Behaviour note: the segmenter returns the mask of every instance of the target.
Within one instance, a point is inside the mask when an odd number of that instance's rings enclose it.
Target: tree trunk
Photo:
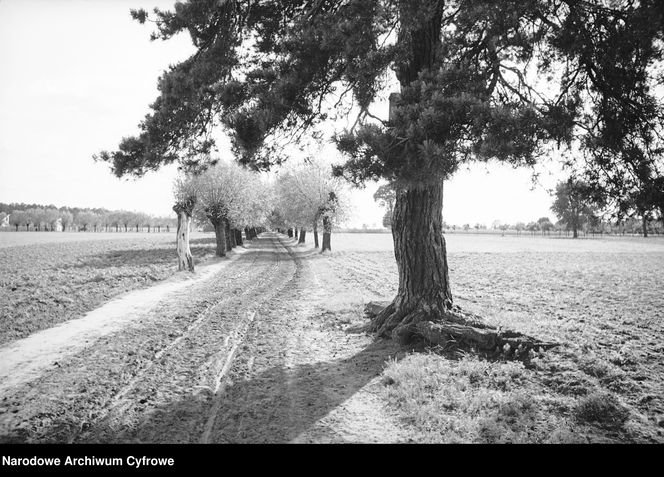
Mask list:
[[[294,238],[297,239],[298,239],[298,228],[296,228],[298,227],[294,228]]]
[[[647,217],[644,215],[642,218],[642,229],[643,237],[647,238],[648,237],[647,222]]]
[[[392,219],[392,232],[399,277],[399,286],[397,295],[392,304],[376,316],[371,328],[383,336],[392,336],[402,342],[409,340],[418,322],[445,316],[452,308],[452,296],[449,281],[445,242],[442,232],[442,188],[440,184],[409,188],[398,192]]]
[[[231,251],[232,249],[231,239],[230,235],[230,227],[229,223],[226,219],[224,222],[225,231],[226,249],[227,251]]]
[[[306,229],[302,228],[301,227],[300,232],[298,244],[304,244],[306,239]]]
[[[194,271],[194,264],[193,257],[190,250],[189,244],[189,240],[191,217],[183,210],[178,210],[178,215],[177,238],[176,248],[178,259],[178,268],[180,271],[185,270]]]
[[[289,228],[287,232],[289,238],[292,238],[293,236],[293,229]]]
[[[573,238],[578,238],[578,230],[575,226],[573,229]]]
[[[226,237],[225,226],[222,220],[218,222],[213,224],[214,229],[215,233],[216,245],[216,255],[222,257],[226,257]]]
[[[234,248],[238,245],[237,244],[235,230],[234,228],[230,228],[229,230],[230,236],[231,247]]]
[[[317,221],[313,224],[314,243],[314,247],[317,248],[319,248],[319,238],[318,234]]]
[[[331,240],[332,226],[331,219],[324,215],[322,219],[323,223],[323,238],[321,252],[322,253],[327,250],[331,252]]]
[[[241,246],[243,245],[242,232],[240,229],[235,229],[236,244],[239,246]]]
[[[404,344],[417,336],[433,344],[446,345],[451,342],[457,346],[468,345],[488,352],[501,354],[505,356],[521,357],[530,349],[547,349],[558,345],[554,343],[545,342],[508,330],[502,330],[486,324],[478,316],[464,312],[453,304],[449,281],[445,239],[442,233],[442,187],[438,185],[423,185],[398,191],[392,221],[392,231],[399,276],[399,286],[397,295],[391,303],[369,303],[366,313],[373,317],[369,328],[382,336],[390,337]]]

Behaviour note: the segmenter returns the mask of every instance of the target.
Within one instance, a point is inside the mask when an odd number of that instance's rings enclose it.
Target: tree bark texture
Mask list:
[[[241,230],[237,229],[234,229],[236,245],[240,246],[243,245],[242,233]]]
[[[178,216],[176,249],[178,260],[178,268],[180,271],[187,270],[194,272],[194,263],[189,244],[189,240],[191,216],[181,209],[176,210]]]
[[[449,281],[445,241],[442,231],[442,186],[435,184],[400,190],[397,195],[392,220],[392,231],[395,255],[399,276],[399,286],[397,295],[391,305],[377,315],[372,324],[372,329],[383,336],[390,336],[403,342],[408,340],[415,330],[415,326],[419,321],[434,320],[446,315],[452,308],[452,296]]]
[[[323,223],[323,238],[321,252],[322,253],[326,251],[331,251],[331,243],[332,223],[331,219],[324,215],[322,219]]]
[[[213,224],[215,232],[216,244],[216,255],[222,257],[226,257],[226,235],[225,226],[222,220]]]
[[[318,230],[317,226],[318,226],[317,222],[314,222],[313,226],[314,242],[314,246],[315,248],[319,248],[319,239]]]
[[[226,250],[231,252],[232,248],[230,233],[230,226],[228,221],[224,220],[225,237],[226,241]]]
[[[306,239],[306,229],[302,228],[301,227],[299,237],[298,244],[304,244]]]

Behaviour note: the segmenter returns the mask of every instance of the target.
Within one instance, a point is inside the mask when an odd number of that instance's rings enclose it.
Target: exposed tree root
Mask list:
[[[433,345],[447,346],[451,343],[458,347],[470,347],[483,352],[519,358],[527,354],[530,350],[541,351],[555,347],[558,343],[542,341],[515,331],[494,327],[484,322],[479,316],[466,312],[455,306],[448,310],[441,310],[423,306],[407,311],[398,311],[394,302],[369,302],[365,308],[365,313],[373,320],[368,328],[382,336],[391,337],[401,343],[407,343],[419,337]]]

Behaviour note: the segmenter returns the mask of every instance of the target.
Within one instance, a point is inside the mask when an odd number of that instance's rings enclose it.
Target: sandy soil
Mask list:
[[[174,279],[155,287],[129,294],[99,310],[0,349],[3,383],[0,410],[0,442],[407,442],[408,433],[387,410],[380,393],[379,377],[387,360],[399,352],[390,343],[376,342],[357,329],[364,320],[357,308],[334,301],[338,290],[317,275],[316,260],[308,260],[313,252],[279,236],[267,234],[252,243],[235,259],[211,265],[194,280]]]

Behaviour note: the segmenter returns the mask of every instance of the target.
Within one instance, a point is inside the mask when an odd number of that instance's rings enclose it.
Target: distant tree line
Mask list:
[[[215,232],[217,256],[223,257],[235,247],[243,245],[242,229],[246,239],[251,240],[264,230],[272,198],[271,191],[257,173],[249,171],[235,163],[227,164],[216,160],[214,166],[201,170],[183,170],[174,183],[174,202],[173,209],[177,215],[176,249],[179,270],[194,271],[195,267],[189,244],[189,234],[193,224],[204,225],[211,225]]]
[[[542,217],[535,221],[527,222],[519,222],[512,224],[507,224],[495,220],[490,228],[485,224],[476,223],[472,226],[468,223],[461,225],[443,223],[443,227],[446,232],[455,232],[459,231],[468,232],[473,232],[487,231],[504,233],[509,231],[520,235],[525,233],[532,235],[564,235],[569,236],[590,235],[627,235],[642,234],[642,222],[640,218],[626,218],[619,221],[615,220],[607,220],[597,215],[592,215],[577,223],[576,235],[569,222],[563,219],[554,222],[548,217]],[[661,223],[649,222],[648,231],[652,234],[664,234],[664,228]]]
[[[551,209],[566,226],[566,230],[572,230],[574,238],[578,236],[578,230],[593,230],[606,228],[602,225],[613,223],[615,227],[621,228],[624,234],[626,229],[630,229],[630,233],[639,233],[646,237],[653,232],[659,234],[664,224],[664,177],[639,185],[632,184],[632,188],[599,191],[596,184],[570,176],[567,180],[557,184]],[[634,231],[634,224],[638,224],[638,232]]]
[[[557,183],[551,209],[559,220],[554,223],[547,217],[542,217],[537,220],[526,223],[506,224],[498,220],[492,223],[491,229],[503,231],[512,230],[519,235],[525,231],[532,234],[571,233],[573,238],[577,238],[580,232],[586,234],[641,234],[645,237],[653,233],[658,235],[664,232],[664,183],[658,189],[652,188],[649,194],[638,195],[640,202],[629,199],[633,195],[617,200],[617,196],[612,199],[604,193],[600,193],[595,186],[571,176],[566,180]],[[388,185],[381,185],[373,196],[376,202],[387,211],[383,218],[383,227],[390,228],[395,198],[395,190]],[[450,231],[488,230],[487,225],[478,223],[474,224],[452,225],[443,222],[443,230]]]
[[[16,230],[51,231],[90,231],[99,232],[140,231],[157,232],[168,231],[177,224],[177,220],[173,217],[159,217],[140,212],[134,212],[122,210],[113,211],[101,208],[56,207],[52,205],[45,206],[38,204],[10,203],[11,204],[0,203],[0,223],[6,222]]]
[[[340,180],[332,175],[330,170],[321,163],[310,157],[303,163],[293,165],[280,171],[274,187],[274,194],[275,200],[269,219],[270,227],[297,239],[299,244],[306,243],[307,230],[313,231],[314,249],[319,247],[318,229],[322,225],[323,232],[321,252],[331,251],[331,236],[333,228],[346,219],[349,207],[345,193]]]

